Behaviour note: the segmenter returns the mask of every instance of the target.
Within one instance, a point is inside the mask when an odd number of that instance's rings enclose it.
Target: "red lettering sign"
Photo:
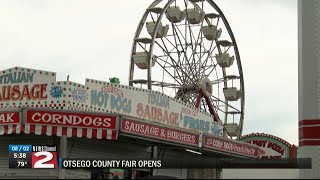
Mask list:
[[[176,142],[184,143],[198,146],[199,138],[199,134],[195,133],[192,133],[174,129],[164,127],[157,125],[141,122],[131,120],[123,119],[121,125],[121,131],[133,134],[156,138],[157,139],[161,139]]]
[[[148,105],[148,104],[144,106],[142,103],[138,103],[136,107],[136,113],[139,118],[143,118],[149,120],[162,123],[162,124],[166,124],[174,126],[178,126],[179,116],[179,114],[174,112],[169,112],[168,109],[166,109],[150,105]]]
[[[12,85],[3,86],[1,87],[0,92],[0,101],[12,101],[33,100],[42,100],[47,98],[46,92],[47,84],[35,84],[31,86],[30,86],[27,84],[22,86],[16,85],[10,86]]]
[[[228,152],[232,152],[238,154],[255,157],[259,156],[258,155],[258,148],[242,143],[238,143],[224,138],[206,135],[204,135],[203,138],[204,147]]]
[[[284,148],[281,147],[275,143],[271,142],[268,143],[268,148],[270,148],[279,153],[282,155],[284,155]]]
[[[265,140],[247,140],[246,142],[256,145],[260,146],[261,147],[265,150],[265,154],[266,152],[266,151],[270,153],[269,149],[270,150],[274,151],[278,153],[279,153],[280,157],[285,157],[286,153],[286,151],[284,147],[282,147],[278,144],[277,143]],[[261,156],[261,158],[270,159],[270,158],[273,159],[273,155],[272,157],[270,156],[266,156],[268,155],[270,154],[268,154],[264,156]],[[278,157],[277,155],[276,157]]]
[[[254,144],[261,147],[266,147],[266,145],[267,141],[263,140],[252,140],[251,144]]]
[[[71,126],[82,127],[90,127],[99,128],[110,129],[114,129],[116,128],[117,116],[107,115],[86,114],[82,113],[57,112],[53,111],[31,110],[27,110],[27,123],[36,124],[40,124],[61,125]]]
[[[0,125],[9,124],[16,124],[20,123],[20,112],[0,112]]]
[[[251,133],[253,134],[248,134],[241,137],[239,141],[250,143],[262,147],[259,149],[264,151],[259,153],[259,157],[262,159],[276,159],[280,157],[283,158],[296,158],[296,151],[297,149],[295,145],[291,144],[284,140],[278,137],[269,134],[259,133]]]
[[[111,93],[117,95],[121,97],[123,97],[123,92],[119,89],[115,87],[111,86],[104,86],[101,88],[101,92]]]

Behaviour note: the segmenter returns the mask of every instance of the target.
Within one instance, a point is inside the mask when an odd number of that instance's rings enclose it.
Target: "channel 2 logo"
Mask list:
[[[36,168],[34,169],[41,168],[57,168],[57,152],[40,151],[38,152],[32,152],[32,168]]]

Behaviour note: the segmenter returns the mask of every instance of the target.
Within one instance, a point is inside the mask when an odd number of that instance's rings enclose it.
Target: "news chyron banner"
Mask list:
[[[57,163],[58,163],[57,158],[57,146],[55,145],[9,145],[9,168],[58,168]]]
[[[176,169],[183,168],[181,169],[196,168],[217,168],[221,169],[226,168],[279,168],[283,168],[288,169],[290,168],[311,169],[311,159],[309,158],[304,159],[300,158],[296,159],[275,159],[271,160],[257,159],[234,159],[212,158],[207,157],[187,158],[179,159],[175,158],[149,159],[70,159],[58,158],[57,147],[56,145],[9,145],[9,168],[43,169],[54,168],[66,169],[73,168],[71,169],[82,168],[124,168],[122,169],[131,168],[172,168]]]
[[[135,167],[142,168],[161,168],[161,160],[111,160],[89,159],[80,159],[74,160],[58,158],[57,153],[57,145],[9,145],[9,168],[20,168],[45,169],[60,168],[104,168],[108,167],[113,168],[131,168]]]

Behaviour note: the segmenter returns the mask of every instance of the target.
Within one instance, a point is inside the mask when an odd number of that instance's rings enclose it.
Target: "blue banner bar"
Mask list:
[[[32,145],[9,145],[9,152],[32,152]]]
[[[59,169],[63,168],[62,167],[62,158],[59,158]]]

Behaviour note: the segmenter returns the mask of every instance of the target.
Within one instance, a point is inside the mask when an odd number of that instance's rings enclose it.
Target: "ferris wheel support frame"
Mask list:
[[[209,109],[208,109],[211,115],[213,115],[213,121],[218,122],[220,122],[220,119],[212,103],[211,104],[211,100],[208,97],[204,96],[202,92],[200,90],[198,97],[197,96],[195,107],[198,108],[199,108],[202,98],[205,98],[206,101]]]

